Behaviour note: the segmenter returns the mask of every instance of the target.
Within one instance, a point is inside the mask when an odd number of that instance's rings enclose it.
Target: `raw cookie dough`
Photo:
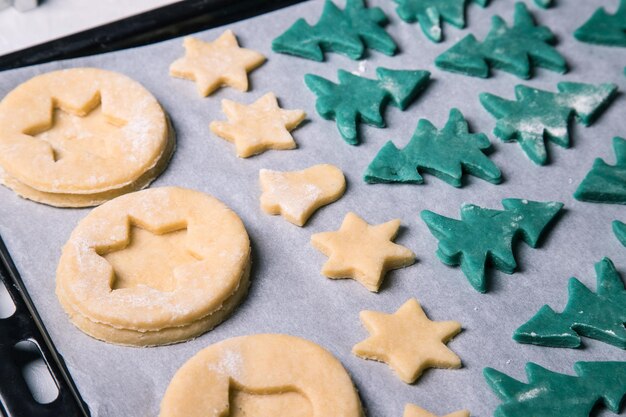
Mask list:
[[[461,112],[454,107],[450,112],[448,121],[443,129],[439,130],[429,121],[425,119],[420,120],[413,136],[407,146],[401,150],[397,148],[393,142],[389,141],[383,146],[374,159],[369,165],[364,175],[364,181],[368,183],[411,183],[422,184],[424,181],[419,171],[428,172],[453,186],[462,187],[462,176],[464,171],[470,174],[495,184],[500,183],[502,179],[500,170],[483,152],[491,147],[491,143],[486,135],[482,133],[469,134],[468,125]]]
[[[77,226],[64,247],[57,271],[57,296],[73,323],[86,333],[96,338],[116,344],[143,346],[170,344],[198,336],[220,323],[238,303],[247,291],[250,262],[250,245],[247,233],[239,217],[218,200],[204,193],[176,187],[162,187],[137,192],[116,198],[91,211]]]
[[[258,334],[231,338],[214,344],[201,351],[185,363],[174,376],[161,403],[160,417],[220,417],[228,415],[233,417],[256,416],[304,417],[362,417],[363,413],[358,395],[349,376],[339,361],[323,348],[307,340],[293,336],[277,334]]]
[[[119,73],[93,68],[77,68],[51,72],[37,76],[20,85],[8,94],[0,104],[0,181],[24,197],[51,205],[77,207],[96,205],[121,194],[146,187],[167,165],[175,146],[175,139],[164,112],[154,97],[138,83]]]
[[[617,92],[617,86],[609,83],[596,85],[570,82],[562,82],[557,85],[558,92],[554,93],[518,84],[515,88],[515,101],[507,100],[492,94],[484,93],[480,95],[480,101],[484,108],[497,119],[494,134],[504,141],[517,141],[528,157],[536,164],[543,165],[549,161],[544,141],[548,140],[566,149],[570,146],[569,131],[571,122],[575,115],[576,120],[585,126],[591,125],[600,114],[606,109]]]
[[[564,59],[552,45],[555,41],[555,37],[548,27],[536,25],[532,16],[524,3],[519,2],[515,4],[514,25],[510,29],[500,16],[493,16],[491,29],[484,41],[480,42],[471,34],[467,36],[437,57],[435,61],[436,66],[444,70],[471,76],[489,78],[490,66],[513,74],[520,78],[527,79],[531,77],[533,66],[540,67],[560,73],[567,73],[567,65]]]
[[[526,366],[526,372],[529,383],[524,383],[492,368],[485,368],[483,372],[488,385],[503,402],[494,412],[494,417],[552,417],[557,416],[580,417],[589,417],[592,411],[598,404],[602,403],[615,414],[619,413],[621,400],[626,394],[626,362],[575,362],[574,367],[577,376],[556,373],[529,361]]]
[[[436,415],[416,405],[412,404],[406,404],[403,417],[437,417]],[[461,410],[448,414],[442,417],[470,417],[470,414],[468,410]]]
[[[426,87],[430,78],[429,71],[411,70],[393,70],[380,67],[376,69],[376,80],[358,76],[343,70],[338,70],[338,85],[322,77],[311,74],[305,74],[305,82],[307,86],[317,97],[316,110],[325,120],[335,120],[340,134],[345,141],[352,145],[357,145],[359,141],[357,123],[361,122],[381,128],[386,126],[381,112],[388,103],[402,110],[406,109]]]
[[[620,221],[616,220],[612,222],[612,229],[616,237],[623,246],[626,246],[626,224]]]
[[[193,37],[184,38],[183,45],[185,49],[185,56],[173,62],[170,67],[171,76],[195,81],[198,92],[201,96],[206,97],[222,86],[229,86],[241,91],[248,91],[248,85],[247,72],[251,71],[260,66],[266,59],[263,55],[255,51],[239,47],[236,37],[232,31],[228,30],[212,42],[206,42]]]
[[[303,226],[311,215],[319,208],[338,200],[343,194],[345,190],[345,178],[342,171],[333,165],[325,164],[319,164],[300,171],[284,172],[264,169],[260,170],[259,176],[262,192],[260,199],[261,209],[267,213],[273,215],[280,214],[288,221],[298,226]]]
[[[579,41],[602,45],[626,47],[626,0],[620,0],[618,8],[614,14],[610,14],[603,8],[598,8],[590,18],[579,28],[574,33],[575,38]]]
[[[311,242],[314,247],[329,257],[328,261],[322,267],[322,274],[332,279],[352,278],[360,283],[372,292],[377,292],[387,271],[411,265],[415,262],[415,254],[406,247],[392,242],[396,235],[400,226],[400,220],[396,219],[382,224],[371,226],[355,213],[350,212],[345,217],[339,231],[317,233],[311,236]]]
[[[330,0],[326,0],[322,14],[318,22],[311,27],[304,19],[300,18],[285,32],[272,42],[273,51],[297,56],[321,62],[324,58],[324,52],[336,52],[345,55],[354,60],[359,59],[363,56],[367,48],[375,49],[387,55],[394,55],[397,50],[396,44],[383,28],[388,19],[380,7],[366,8],[364,0],[347,0],[345,9],[340,9]]]
[[[626,139],[615,137],[613,140],[613,147],[616,158],[616,164],[610,165],[600,158],[597,158],[594,162],[591,170],[585,177],[573,195],[577,200],[590,202],[603,203],[626,204]]]
[[[461,331],[461,324],[455,321],[437,322],[429,320],[416,299],[412,298],[407,301],[394,314],[387,314],[374,311],[361,311],[360,318],[369,333],[370,337],[354,346],[352,350],[358,357],[384,362],[390,366],[401,380],[408,384],[415,382],[427,368],[461,368],[461,359],[444,344]]]
[[[222,138],[234,143],[237,156],[244,158],[272,149],[282,150],[295,148],[296,144],[289,132],[297,127],[304,119],[306,115],[303,110],[285,110],[280,108],[274,93],[267,93],[249,106],[226,99],[222,100],[222,109],[229,121],[213,121],[210,125],[211,131]]]
[[[442,40],[442,35],[441,20],[449,23],[458,28],[464,28],[466,24],[465,19],[465,8],[468,3],[474,3],[486,8],[489,0],[394,0],[398,4],[396,11],[400,18],[404,21],[410,23],[418,21],[424,34],[432,41],[439,42]]]
[[[569,299],[565,308],[560,314],[546,304],[531,319],[516,330],[513,337],[517,342],[546,346],[576,348],[581,346],[581,336],[592,338],[611,344],[622,349],[626,349],[626,329],[624,325],[626,321],[626,290],[622,279],[609,258],[604,258],[595,265],[597,280],[597,290],[595,294],[576,278],[571,278],[568,285]]]
[[[485,269],[488,262],[497,269],[507,274],[511,274],[518,268],[513,252],[513,241],[520,238],[533,248],[537,246],[539,239],[564,205],[557,202],[538,202],[511,198],[502,200],[505,211],[482,208],[472,204],[463,204],[461,208],[461,220],[451,219],[427,210],[421,211],[421,217],[431,232],[439,241],[437,256],[445,265],[460,266],[471,285],[478,291],[483,293],[487,292]]]

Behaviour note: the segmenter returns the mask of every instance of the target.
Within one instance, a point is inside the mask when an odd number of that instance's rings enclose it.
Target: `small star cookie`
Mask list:
[[[311,236],[311,242],[314,247],[330,257],[321,270],[322,274],[332,279],[351,278],[359,282],[372,292],[377,292],[387,271],[411,265],[415,262],[415,254],[407,248],[392,242],[398,231],[400,224],[400,220],[396,219],[382,224],[371,226],[356,214],[351,212],[346,215],[339,231],[318,233]]]
[[[362,358],[385,362],[394,370],[400,379],[407,383],[414,383],[427,368],[461,368],[461,359],[444,344],[461,331],[461,324],[455,321],[436,322],[429,320],[416,299],[412,298],[407,301],[394,314],[388,314],[372,311],[362,311],[359,317],[371,336],[353,347],[352,352]]]
[[[183,44],[186,52],[185,56],[173,62],[170,67],[170,75],[176,77],[194,81],[201,96],[206,97],[221,86],[229,86],[241,91],[248,91],[247,73],[261,65],[266,59],[263,55],[255,51],[239,47],[236,37],[232,31],[227,30],[213,42],[206,42],[193,37],[185,37]]]
[[[436,415],[420,407],[413,404],[406,404],[404,412],[403,417],[437,417]],[[467,410],[459,410],[442,417],[470,417],[470,412]]]
[[[209,125],[212,132],[226,140],[234,143],[237,156],[243,158],[258,154],[270,149],[283,150],[296,148],[296,144],[289,132],[297,127],[304,119],[306,115],[303,110],[284,110],[279,107],[276,96],[272,93],[267,93],[249,106],[226,99],[222,100],[222,109],[229,121],[214,121]]]
[[[325,164],[320,164],[300,171],[285,172],[262,169],[259,174],[262,193],[260,200],[262,210],[271,215],[281,214],[288,221],[298,226],[303,226],[311,215],[319,208],[338,200],[343,194],[345,190],[345,178],[341,170],[333,165]]]

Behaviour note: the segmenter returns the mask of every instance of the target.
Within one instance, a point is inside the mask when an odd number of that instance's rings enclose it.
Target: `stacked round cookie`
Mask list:
[[[143,189],[165,169],[175,147],[175,138],[164,111],[151,93],[134,80],[115,72],[92,68],[78,68],[52,72],[37,76],[18,86],[5,97],[0,104],[0,182],[25,198],[59,207],[78,207],[93,206],[125,193]]]
[[[57,272],[57,296],[73,323],[86,333],[98,339],[124,345],[145,346],[169,344],[193,338],[211,329],[225,319],[246,293],[249,285],[250,257],[250,243],[245,227],[237,215],[218,200],[204,193],[176,187],[163,187],[150,189],[124,195],[95,208],[77,225],[63,249]]]

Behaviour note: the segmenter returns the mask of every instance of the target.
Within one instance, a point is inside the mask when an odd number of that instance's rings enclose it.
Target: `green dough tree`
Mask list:
[[[483,133],[469,134],[468,125],[461,112],[457,109],[451,109],[448,121],[443,129],[439,130],[427,120],[423,119],[419,121],[417,128],[409,143],[404,149],[400,150],[390,141],[385,144],[368,167],[364,176],[364,180],[369,183],[423,183],[423,179],[419,172],[420,168],[454,186],[460,188],[463,170],[475,176],[496,184],[501,182],[501,173],[499,169],[482,151],[490,147],[489,139]]]
[[[613,140],[613,146],[616,157],[616,165],[610,165],[605,162],[601,158],[597,158],[594,162],[591,170],[583,180],[575,192],[574,197],[578,200],[583,201],[603,203],[626,204],[626,140],[622,138],[616,137]]]
[[[535,4],[540,7],[544,8],[548,8],[552,6],[553,4],[553,0],[535,0]]]
[[[483,7],[487,6],[488,0],[394,0],[398,5],[396,12],[403,21],[410,23],[418,21],[424,34],[431,40],[439,43],[442,39],[441,20],[449,23],[458,28],[465,28],[465,7],[468,2],[473,2]]]
[[[566,149],[570,146],[569,127],[571,119],[576,116],[577,121],[588,127],[609,104],[611,99],[616,95],[617,87],[613,84],[604,84],[596,85],[567,82],[562,82],[557,85],[558,93],[549,92],[518,84],[515,89],[515,102],[487,93],[480,94],[480,102],[486,110],[498,119],[493,133],[504,141],[517,141],[528,157],[537,164],[544,165],[548,160],[545,143],[548,140]]]
[[[530,78],[532,65],[563,73],[567,72],[567,65],[564,59],[551,45],[555,39],[554,34],[545,26],[536,26],[532,16],[528,11],[524,3],[515,3],[514,26],[509,28],[504,20],[498,16],[492,17],[492,27],[485,40],[481,43],[472,35],[467,36],[437,57],[435,62],[438,67],[442,69],[467,75],[485,78],[489,77],[489,65],[525,79]]]
[[[619,413],[620,404],[622,399],[626,394],[626,362],[606,362],[578,362],[574,364],[574,370],[578,376],[556,373],[529,361],[526,366],[526,372],[529,383],[524,383],[510,377],[503,373],[491,368],[485,368],[482,373],[493,392],[504,402],[494,411],[494,417],[589,417],[592,410],[601,400],[613,413]]]
[[[459,265],[472,286],[479,292],[487,292],[485,267],[488,260],[497,269],[507,274],[512,274],[517,266],[512,250],[513,240],[520,237],[531,247],[536,247],[543,232],[564,205],[557,202],[539,202],[517,199],[503,199],[502,203],[504,211],[483,208],[470,204],[464,204],[461,208],[461,220],[448,218],[427,210],[421,211],[421,217],[432,233],[439,241],[437,256],[445,264],[455,266]]]
[[[317,24],[311,26],[303,18],[299,19],[286,31],[272,42],[272,49],[276,52],[289,54],[317,61],[324,61],[324,51],[341,53],[352,59],[358,59],[362,57],[366,47],[377,50],[387,55],[394,55],[397,49],[395,42],[382,27],[387,21],[387,17],[379,7],[366,8],[363,0],[347,0],[344,11],[340,9],[330,0],[326,0],[323,12]]]
[[[622,222],[616,220],[612,222],[612,228],[614,233],[616,237],[620,242],[623,246],[626,246],[626,224]]]
[[[624,325],[626,321],[626,290],[623,282],[610,259],[605,258],[596,264],[597,286],[597,292],[593,293],[576,278],[571,278],[568,285],[569,298],[568,303],[562,313],[556,313],[549,305],[544,305],[531,319],[516,330],[513,337],[518,342],[545,346],[575,348],[581,346],[581,336],[593,338],[626,350],[626,329]]]
[[[574,35],[579,41],[596,44],[626,47],[626,0],[621,0],[618,8],[615,14],[609,14],[602,8],[597,9],[591,17],[579,28],[575,31]]]
[[[347,143],[355,146],[359,143],[357,127],[357,122],[363,122],[378,127],[386,127],[381,111],[388,102],[402,110],[406,108],[427,85],[431,74],[425,71],[392,70],[380,67],[376,71],[377,79],[373,80],[355,75],[343,70],[338,71],[339,85],[318,76],[310,74],[305,75],[305,82],[308,88],[318,96],[316,107],[318,113],[327,120],[335,120],[340,134]]]

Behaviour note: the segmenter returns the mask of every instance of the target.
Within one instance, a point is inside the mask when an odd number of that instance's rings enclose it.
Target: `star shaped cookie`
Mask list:
[[[377,292],[387,271],[407,266],[413,264],[415,260],[415,254],[407,248],[392,242],[398,231],[401,221],[397,219],[378,225],[370,225],[357,215],[351,212],[346,215],[339,231],[312,234],[311,244],[330,258],[323,266],[321,273],[331,279],[351,278],[359,282],[372,292]]]
[[[289,132],[297,127],[307,115],[301,110],[282,110],[278,105],[277,99],[273,93],[268,93],[249,105],[242,104],[226,99],[222,100],[222,109],[229,121],[214,121],[209,125],[213,133],[235,144],[237,156],[244,158],[272,149],[282,150],[295,148],[296,144]]]
[[[261,65],[266,59],[263,55],[255,51],[239,47],[236,37],[232,31],[227,30],[213,42],[207,42],[189,36],[184,39],[185,56],[173,62],[170,67],[170,75],[176,77],[195,81],[199,94],[205,97],[220,87],[229,86],[241,91],[248,91],[247,73]]]
[[[352,350],[354,354],[362,358],[385,362],[393,369],[400,379],[407,383],[414,383],[427,368],[461,368],[461,359],[444,344],[461,331],[461,324],[454,321],[437,322],[429,320],[416,299],[412,298],[407,301],[394,314],[388,314],[372,311],[361,311],[360,319],[370,334],[369,338],[355,345]]]
[[[406,404],[404,412],[403,417],[437,417],[436,415],[420,407],[413,404]],[[468,410],[459,410],[442,417],[470,417],[470,414]]]

